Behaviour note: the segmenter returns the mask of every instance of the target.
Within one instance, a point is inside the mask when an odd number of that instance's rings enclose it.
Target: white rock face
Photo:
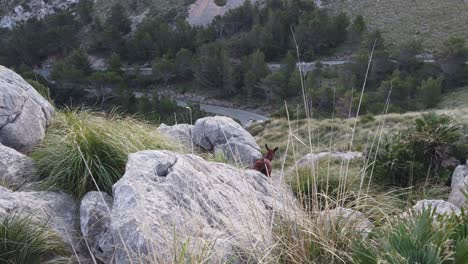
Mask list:
[[[296,166],[299,167],[306,167],[311,166],[316,163],[325,158],[340,159],[347,161],[349,161],[355,159],[359,159],[363,158],[363,154],[360,152],[321,152],[319,153],[310,153],[306,155],[299,160],[297,161]]]
[[[36,219],[48,224],[49,227],[57,232],[65,243],[70,245],[73,244],[73,247],[78,250],[80,249],[78,238],[76,236],[78,233],[77,210],[77,206],[73,199],[68,195],[63,193],[49,192],[14,192],[5,188],[0,185],[0,217],[4,217],[9,214],[18,213],[25,215],[31,215]]]
[[[180,155],[167,151],[142,151],[129,156],[125,175],[113,187],[113,204],[109,233],[116,248],[103,253],[108,256],[114,255],[115,263],[130,263],[130,259],[139,263],[172,263],[175,252],[181,252],[182,248],[186,247],[186,256],[198,256],[207,250],[210,254],[208,263],[240,263],[242,258],[246,254],[264,253],[274,242],[268,237],[272,223],[281,219],[290,219],[302,214],[291,191],[282,183],[274,182],[258,172],[250,170],[245,171],[226,164],[208,162],[197,156],[191,155]]]
[[[113,246],[105,243],[113,240],[107,236],[110,223],[110,216],[109,212],[112,207],[112,198],[106,193],[93,191],[86,194],[81,201],[80,210],[80,227],[83,237],[88,243],[89,248],[95,257],[106,263],[110,263],[111,259],[102,254],[106,250],[111,251]]]
[[[463,191],[468,192],[468,161],[467,164],[458,166],[455,170],[452,176],[451,191],[449,196],[448,201],[453,204],[459,208],[468,208],[468,201]]]
[[[190,150],[191,149],[193,144],[192,139],[192,133],[193,125],[184,124],[180,124],[171,126],[168,126],[164,124],[161,124],[158,128],[157,130],[162,133],[173,139],[181,145],[185,147]]]
[[[20,76],[14,72],[0,65],[0,143],[6,146],[11,147],[19,151],[24,152],[29,150],[33,146],[40,143],[45,135],[46,128],[50,124],[54,111],[53,106],[46,100],[30,85]]]
[[[78,0],[32,0],[28,1],[21,1],[22,4],[18,5],[11,9],[11,11],[6,13],[0,20],[0,28],[7,28],[11,29],[18,23],[34,18],[38,19],[42,19],[49,15],[53,14],[57,12],[57,10],[63,10],[80,1]],[[8,3],[3,5],[9,7]]]
[[[247,132],[243,127],[230,118],[219,116],[208,117],[197,120],[192,130],[193,141],[196,145],[208,150],[213,150],[222,153],[230,160],[240,164],[249,165],[253,164],[253,162],[261,157],[260,148],[256,143],[254,137]]]
[[[223,15],[228,11],[232,9],[240,6],[244,4],[245,0],[227,0],[227,4],[221,7],[216,5],[213,0],[198,0],[190,6],[190,8],[187,20],[191,25],[200,26],[206,25],[210,24],[214,17],[218,15]],[[250,0],[252,4],[253,4],[259,0]]]
[[[17,188],[21,187],[25,183],[38,180],[38,175],[36,170],[34,161],[30,158],[22,154],[11,148],[4,146],[0,144],[0,181],[8,186]]]
[[[346,227],[352,228],[356,232],[360,233],[363,237],[367,237],[374,227],[373,223],[368,220],[361,212],[346,208],[340,207],[330,210],[321,211],[318,217],[319,223],[330,226],[331,228],[337,224]]]
[[[459,209],[454,205],[450,203],[443,200],[422,200],[417,202],[413,208],[414,212],[417,213],[421,212],[424,208],[431,208],[431,210],[435,209],[435,214],[440,215],[448,214],[448,215],[453,213],[458,214],[460,214],[460,209]]]

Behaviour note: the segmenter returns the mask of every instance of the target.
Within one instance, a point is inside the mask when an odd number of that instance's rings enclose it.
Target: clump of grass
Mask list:
[[[160,149],[175,150],[176,146],[151,126],[132,118],[124,118],[114,114],[106,116],[85,111],[79,111],[65,110],[58,113],[41,146],[35,149],[32,155],[42,175],[46,177],[46,185],[60,188],[80,198],[89,191],[98,189],[111,194],[113,184],[121,178],[125,170],[128,154],[143,150],[155,150]]]
[[[409,218],[397,218],[385,225],[375,231],[370,239],[355,243],[353,261],[359,264],[384,263],[468,263],[468,215],[464,212],[459,216],[455,214],[435,216],[433,209],[427,208],[421,212]]]
[[[287,177],[289,183],[297,197],[302,201],[306,208],[317,208],[321,209],[338,206],[342,206],[356,199],[359,187],[359,180],[365,163],[361,160],[357,160],[347,161],[325,157],[309,167],[298,168],[297,171],[293,171]]]
[[[38,93],[46,99],[46,100],[51,101],[50,92],[49,88],[37,81],[33,80],[26,80]]]
[[[56,257],[66,258],[70,257],[63,242],[56,233],[48,229],[47,224],[38,224],[33,221],[32,216],[22,216],[18,214],[13,214],[5,217],[0,223],[0,263],[31,264],[42,263]]]

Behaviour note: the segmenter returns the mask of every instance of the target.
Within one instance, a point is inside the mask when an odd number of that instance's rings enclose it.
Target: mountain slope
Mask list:
[[[0,28],[10,28],[14,26],[19,22],[25,21],[34,18],[42,19],[43,18],[54,13],[59,10],[63,10],[80,1],[78,0],[48,0],[50,1],[36,0],[23,1],[17,0],[0,0]]]
[[[322,6],[339,12],[343,11],[354,15],[359,14],[363,15],[369,27],[381,30],[386,38],[388,43],[393,43],[398,44],[405,40],[417,38],[422,39],[424,47],[430,50],[437,48],[443,40],[452,35],[463,37],[468,36],[468,2],[461,0],[414,0],[410,1],[406,0],[327,0],[322,2]]]

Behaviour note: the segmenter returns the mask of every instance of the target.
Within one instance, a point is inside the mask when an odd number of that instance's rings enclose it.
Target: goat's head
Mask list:
[[[265,158],[271,161],[272,160],[273,160],[275,153],[278,149],[278,147],[274,148],[275,149],[270,149],[266,143],[265,145],[267,152],[264,157]]]

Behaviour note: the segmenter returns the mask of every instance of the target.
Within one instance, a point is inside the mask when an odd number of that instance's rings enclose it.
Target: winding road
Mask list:
[[[246,126],[249,121],[265,121],[269,119],[268,117],[251,112],[244,110],[233,108],[218,106],[215,105],[199,104],[201,109],[209,113],[218,115],[227,116],[240,121],[242,126]],[[181,107],[186,107],[188,102],[178,100],[176,100],[177,105]]]

